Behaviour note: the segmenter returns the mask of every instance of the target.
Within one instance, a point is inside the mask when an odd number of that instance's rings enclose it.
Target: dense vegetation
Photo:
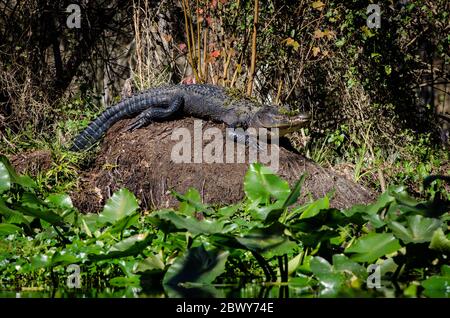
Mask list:
[[[242,202],[232,206],[214,207],[203,204],[197,190],[191,189],[185,194],[174,193],[180,202],[178,210],[168,209],[141,214],[135,196],[125,189],[116,192],[108,201],[100,214],[82,214],[74,208],[67,194],[51,194],[44,197],[37,191],[36,184],[30,177],[16,174],[6,158],[2,156],[0,166],[0,212],[2,216],[0,260],[3,286],[64,286],[69,264],[78,264],[84,288],[113,286],[157,289],[162,284],[168,296],[199,295],[217,295],[221,293],[214,288],[223,283],[240,285],[250,282],[262,282],[271,283],[280,289],[280,296],[318,295],[323,297],[392,295],[392,290],[386,287],[392,284],[400,285],[394,294],[412,297],[419,295],[449,297],[450,268],[447,264],[450,245],[448,202],[444,203],[437,197],[428,201],[419,202],[408,196],[403,187],[391,187],[369,206],[357,205],[347,210],[330,209],[329,201],[331,194],[300,206],[295,204],[300,194],[304,177],[299,180],[293,189],[284,181],[259,164],[251,165],[245,177],[244,185],[246,197]],[[379,277],[372,282],[368,268],[369,264],[378,264]]]
[[[449,9],[448,0],[417,0],[382,2],[381,28],[367,28],[367,6],[373,1],[261,1],[193,0],[132,1],[113,0],[106,9],[103,1],[91,1],[81,6],[81,28],[67,29],[67,6],[74,1],[0,1],[0,154],[11,157],[43,150],[51,151],[52,162],[47,170],[27,171],[32,177],[17,174],[5,156],[0,157],[0,267],[2,288],[65,286],[68,264],[79,264],[84,288],[112,286],[133,296],[135,286],[147,290],[157,286],[171,296],[195,291],[208,295],[223,295],[220,286],[257,282],[279,291],[280,295],[359,296],[449,296],[450,270],[448,265],[450,193],[446,175],[450,174],[449,153]],[[134,195],[126,189],[114,193],[98,216],[74,209],[68,193],[78,190],[78,172],[88,167],[96,153],[76,154],[66,151],[72,138],[108,105],[121,98],[125,78],[135,91],[164,83],[203,82],[225,86],[263,101],[291,105],[292,109],[311,112],[315,118],[310,128],[289,136],[294,147],[310,159],[378,192],[378,200],[369,206],[355,206],[345,211],[329,208],[331,194],[300,206],[294,203],[301,190],[303,177],[291,190],[285,182],[259,165],[251,165],[245,179],[245,200],[232,206],[216,207],[203,204],[196,189],[174,194],[180,202],[179,210],[141,211]],[[368,265],[381,265],[382,289],[367,288]]]

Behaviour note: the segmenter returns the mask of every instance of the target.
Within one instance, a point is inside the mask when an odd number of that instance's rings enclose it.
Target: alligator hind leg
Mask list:
[[[149,124],[153,121],[158,120],[165,119],[175,114],[182,108],[184,101],[183,97],[175,97],[169,104],[169,108],[153,107],[147,109],[141,113],[126,127],[125,131],[132,131],[140,128],[145,126]]]

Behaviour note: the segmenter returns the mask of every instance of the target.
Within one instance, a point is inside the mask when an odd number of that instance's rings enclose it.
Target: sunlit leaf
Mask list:
[[[146,234],[138,234],[127,238],[119,242],[112,246],[110,250],[106,253],[97,255],[93,254],[89,255],[89,259],[95,261],[108,259],[112,259],[137,255],[142,252],[145,248],[151,244],[153,240],[153,236]]]
[[[54,266],[59,265],[64,266],[77,263],[78,262],[79,262],[78,258],[75,256],[64,252],[66,251],[61,251],[63,252],[57,252],[54,254],[53,255],[51,261],[51,265]]]
[[[0,236],[3,236],[18,233],[23,233],[23,232],[22,228],[12,224],[0,223]]]
[[[140,287],[140,279],[139,275],[133,275],[129,276],[123,276],[115,277],[109,280],[109,284],[112,286],[121,287],[130,287],[128,286]]]
[[[432,276],[421,283],[421,284],[425,289],[423,293],[427,296],[429,297],[444,298],[449,298],[450,296],[450,277],[448,276]]]
[[[135,225],[138,223],[140,215],[139,212],[136,211],[129,215],[127,215],[114,223],[114,224],[109,230],[110,233],[114,233],[118,232],[121,233],[127,228]]]
[[[4,192],[10,189],[11,185],[11,179],[8,171],[6,167],[3,162],[0,162],[0,193]]]
[[[430,242],[432,238],[434,231],[441,226],[441,221],[437,219],[431,218],[427,218],[420,215],[416,215],[412,216],[408,216],[407,219],[406,226],[398,222],[394,221],[388,223],[388,226],[392,231],[396,237],[400,239],[405,243],[419,243]]]
[[[347,253],[355,253],[351,257],[352,260],[359,262],[372,262],[376,260],[380,257],[394,252],[401,248],[398,239],[395,238],[393,234],[389,233],[371,233],[359,238],[349,247],[344,251]]]
[[[69,195],[65,194],[50,194],[45,200],[45,202],[51,203],[53,206],[58,207],[64,209],[73,208],[73,204],[71,199]]]
[[[102,224],[109,223],[113,224],[117,221],[135,212],[139,207],[136,199],[133,193],[126,189],[121,189],[113,194],[113,195],[106,203],[103,210],[99,215],[98,221]]]
[[[329,200],[328,196],[324,196],[324,197],[317,200],[309,204],[305,210],[301,213],[300,218],[301,219],[310,218],[316,216],[321,210],[328,209],[329,207]]]
[[[23,175],[18,175],[14,168],[12,166],[9,161],[4,155],[0,155],[0,163],[1,161],[3,167],[8,171],[10,179],[10,184],[17,184],[24,188],[26,188],[31,189],[36,188],[36,184],[29,176]]]
[[[193,215],[194,212],[199,212],[208,211],[208,206],[202,203],[201,195],[197,190],[193,188],[189,188],[184,195],[176,192],[177,191],[172,191],[172,195],[174,195],[180,202],[179,208],[179,212],[186,215]]]
[[[446,253],[450,253],[450,240],[448,236],[445,236],[444,232],[443,232],[442,228],[437,228],[439,229],[435,230],[432,236],[431,242],[429,246],[430,248],[431,249],[439,251]]]
[[[165,267],[160,255],[158,254],[152,254],[145,259],[139,262],[136,268],[136,272],[143,272],[151,270],[163,270]]]
[[[335,254],[332,259],[333,263],[333,270],[346,273],[350,273],[358,278],[362,280],[366,278],[367,276],[367,272],[366,268],[361,265],[350,259],[346,256],[342,254]]]
[[[246,195],[251,201],[260,200],[263,202],[269,201],[271,197],[285,200],[289,196],[290,192],[289,186],[287,182],[276,175],[268,168],[258,163],[255,163],[250,165],[244,179],[244,191]]]
[[[51,258],[44,254],[37,254],[39,255],[32,256],[31,259],[31,264],[32,268],[37,269],[41,268],[45,268],[51,265]]]

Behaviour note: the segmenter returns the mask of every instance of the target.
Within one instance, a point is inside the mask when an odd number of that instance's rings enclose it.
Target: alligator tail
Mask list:
[[[125,99],[115,105],[110,107],[92,122],[76,137],[70,150],[73,151],[80,151],[87,148],[92,145],[101,138],[102,135],[115,123],[120,120],[142,111],[155,103],[155,99],[151,98],[147,91]]]

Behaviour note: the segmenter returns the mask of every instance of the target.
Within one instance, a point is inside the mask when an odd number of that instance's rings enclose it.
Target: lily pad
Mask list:
[[[139,207],[136,199],[133,193],[126,189],[121,189],[113,194],[113,195],[106,203],[103,210],[99,215],[98,221],[102,224],[109,223],[113,224],[117,221],[135,212]]]
[[[4,162],[0,162],[0,193],[4,192],[10,189],[11,185],[11,179],[8,171],[6,167],[3,163]]]
[[[352,245],[345,250],[345,253],[355,253],[351,257],[352,260],[359,262],[368,262],[370,263],[376,261],[380,257],[398,251],[401,247],[398,240],[390,233],[371,233],[367,235],[362,237],[361,237],[355,241]]]
[[[23,229],[15,225],[11,224],[4,223],[0,223],[0,236],[3,236],[18,233],[23,233]]]
[[[177,258],[169,269],[164,277],[163,282],[164,285],[169,285],[176,286],[181,283],[189,282],[193,282],[205,284],[209,284],[213,282],[216,277],[217,277],[225,271],[225,264],[229,254],[228,250],[224,252],[223,251],[215,250],[207,251],[202,244],[201,246],[189,249],[183,256]]]
[[[259,200],[262,202],[268,202],[272,198],[286,200],[290,193],[290,189],[287,182],[276,175],[268,168],[258,163],[255,163],[250,165],[244,179],[244,191],[248,199],[252,201]]]
[[[449,237],[445,235],[442,229],[443,228],[438,228],[433,234],[430,245],[429,244],[430,249],[437,250],[446,253],[450,253],[450,241]]]
[[[173,211],[169,210],[164,211],[160,211],[154,214],[154,216],[168,222],[172,223],[176,228],[180,229],[184,229],[188,231],[194,235],[203,234],[208,234],[223,233],[227,232],[225,228],[227,221],[212,220],[204,218],[200,220],[195,217],[189,216],[183,216],[178,214]]]
[[[405,244],[412,243],[419,243],[430,242],[433,236],[434,231],[441,226],[441,221],[437,219],[433,218],[427,218],[420,215],[415,215],[413,216],[408,216],[407,219],[406,226],[398,222],[394,221],[388,223],[388,227],[392,230],[396,237],[400,238]]]

